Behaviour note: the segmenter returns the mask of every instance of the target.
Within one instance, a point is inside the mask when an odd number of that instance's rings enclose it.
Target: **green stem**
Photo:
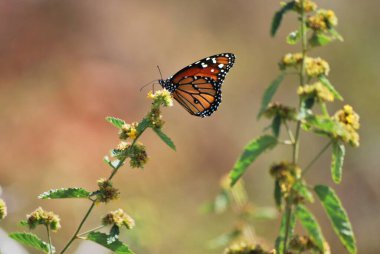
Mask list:
[[[97,227],[92,229],[91,229],[81,233],[77,234],[77,237],[80,237],[87,234],[97,230],[101,229],[105,227],[106,226],[102,225]]]
[[[303,177],[306,173],[314,164],[321,156],[329,147],[332,143],[332,141],[329,141],[322,149],[314,158],[305,168],[302,173],[302,175]]]
[[[49,254],[52,254],[53,253],[52,248],[52,241],[50,231],[49,225],[46,225],[46,227],[48,239],[49,250]]]
[[[70,246],[73,242],[78,236],[80,230],[92,211],[96,203],[96,200],[93,200],[91,205],[83,218],[80,223],[78,227],[73,235],[60,253],[61,254],[65,253]],[[121,160],[120,160],[118,164],[114,169],[111,174],[108,178],[108,180],[111,180],[115,175],[118,171],[118,170],[123,164],[126,158]],[[137,140],[147,128],[148,127],[146,127],[141,130],[133,141],[130,147],[131,148],[134,146],[137,141]],[[80,234],[83,235],[83,234],[84,233]]]
[[[305,0],[301,0],[301,28],[300,28],[302,44],[302,57],[301,70],[299,76],[300,82],[300,86],[304,86],[306,79],[306,65],[307,47],[306,24],[306,18],[304,10],[304,4]],[[287,254],[287,246],[289,238],[291,237],[290,232],[290,222],[293,210],[293,193],[291,192],[287,198],[285,207],[286,221],[285,227],[284,246],[284,250],[283,254]],[[299,140],[300,136],[301,122],[297,120],[292,156],[292,160],[293,164],[297,164],[299,155],[299,148],[300,144]],[[299,109],[302,103],[302,99],[300,99],[299,104]]]
[[[323,116],[329,117],[329,115],[326,104],[325,102],[321,102],[321,107],[322,113],[325,115]]]

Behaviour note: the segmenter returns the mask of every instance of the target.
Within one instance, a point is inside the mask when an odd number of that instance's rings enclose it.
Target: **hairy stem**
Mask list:
[[[96,200],[92,200],[92,202],[90,206],[85,215],[81,221],[78,227],[68,242],[60,253],[61,254],[65,253],[74,241],[78,237],[79,232],[91,213],[96,203]],[[120,160],[116,167],[114,168],[112,172],[108,178],[108,180],[111,180],[115,175],[118,171],[119,168],[123,165],[126,158],[121,160]],[[136,137],[133,141],[130,147],[131,148],[134,146],[137,141],[137,140],[147,128],[148,127],[145,127],[138,133]],[[83,234],[79,234],[82,235],[85,233],[81,233]]]
[[[304,8],[304,4],[305,0],[301,0],[301,28],[300,28],[302,47],[302,58],[301,69],[299,74],[299,78],[300,86],[304,86],[306,79],[306,67],[305,65],[307,53],[307,47],[306,24],[306,18]],[[284,246],[284,250],[283,254],[287,254],[287,246],[289,238],[291,237],[290,232],[290,222],[293,210],[293,194],[292,191],[288,197],[287,196],[285,209],[286,219],[285,227]],[[299,155],[299,150],[300,140],[299,142],[300,137],[301,121],[298,120],[297,122],[294,140],[293,147],[292,156],[292,160],[293,164],[297,164]],[[299,109],[303,100],[300,98],[299,105]]]

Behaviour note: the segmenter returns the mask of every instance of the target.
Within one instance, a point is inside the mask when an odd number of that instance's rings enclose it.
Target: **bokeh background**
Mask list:
[[[148,149],[150,160],[144,170],[122,169],[115,179],[115,185],[120,187],[122,199],[108,205],[99,205],[91,217],[85,229],[97,224],[104,212],[120,207],[137,219],[136,229],[122,236],[137,253],[221,253],[221,250],[209,250],[206,246],[209,240],[234,226],[234,216],[230,213],[216,216],[199,213],[199,206],[213,198],[218,191],[220,178],[230,170],[244,145],[252,138],[259,135],[268,122],[256,120],[263,90],[278,73],[277,63],[281,55],[298,50],[285,44],[284,36],[296,26],[295,15],[288,15],[276,38],[269,38],[269,28],[274,11],[279,8],[279,1],[239,0],[145,1],[129,0],[0,0],[0,174],[1,196],[9,205],[9,216],[0,225],[5,232],[24,230],[16,223],[38,206],[55,211],[61,216],[63,227],[54,237],[54,243],[60,250],[78,224],[89,204],[80,200],[42,201],[37,199],[37,195],[51,188],[79,186],[95,190],[97,178],[109,176],[109,170],[102,161],[103,156],[118,143],[117,130],[104,121],[105,116],[117,116],[130,122],[140,120],[150,107],[144,91],[139,93],[139,88],[150,80],[160,78],[155,65],[161,66],[164,76],[168,76],[192,62],[209,55],[224,52],[234,52],[238,59],[223,85],[223,103],[212,117],[203,119],[192,117],[177,104],[164,111],[165,131],[174,140],[178,152],[173,152],[152,133],[148,133],[141,138]],[[380,96],[379,1],[319,0],[318,5],[336,10],[339,20],[339,30],[345,39],[344,43],[334,43],[312,53],[328,60],[332,69],[330,79],[345,97],[345,103],[352,104],[361,117],[361,147],[347,150],[343,182],[336,188],[350,216],[356,235],[360,253],[379,253],[380,212],[379,129]],[[289,151],[284,148],[265,155],[252,166],[245,177],[250,198],[257,206],[273,206],[272,192],[273,182],[268,173],[268,167],[272,162],[289,158]],[[302,163],[306,163],[325,144],[323,139],[304,133],[301,148]],[[326,154],[308,175],[309,182],[333,184],[330,179],[329,167],[330,159]],[[334,253],[346,253],[331,229],[320,205],[315,203],[312,210],[317,214]],[[255,225],[256,233],[270,245],[276,237],[279,221],[258,221]],[[295,80],[288,79],[281,88],[275,100],[297,105]],[[107,253],[105,249],[82,245],[77,241],[69,253]],[[27,253],[9,247],[5,253]],[[330,108],[331,113],[344,104],[338,102]],[[5,235],[1,233],[0,242],[7,242]]]

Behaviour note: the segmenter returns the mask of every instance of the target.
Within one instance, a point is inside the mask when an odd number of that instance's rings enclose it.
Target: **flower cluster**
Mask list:
[[[138,123],[135,122],[131,124],[125,124],[121,127],[119,135],[120,139],[125,140],[128,138],[132,139],[132,140],[136,139],[138,133],[137,130]]]
[[[29,226],[30,229],[34,229],[37,225],[43,225],[48,226],[51,230],[56,231],[61,228],[59,216],[50,211],[45,211],[40,207],[34,211],[30,214],[27,215],[27,219],[25,223],[25,224]]]
[[[296,253],[302,253],[310,251],[313,253],[316,252],[316,253],[320,253],[320,250],[316,244],[307,236],[300,236],[296,235],[290,240],[289,245],[289,249],[295,252]]]
[[[343,127],[346,131],[345,133],[338,137],[341,139],[345,142],[355,147],[359,147],[359,135],[357,131],[359,130],[360,126],[359,120],[359,116],[353,109],[350,105],[345,105],[342,110],[337,111],[334,116],[335,120],[337,120]]]
[[[273,254],[276,252],[272,251],[267,251],[263,250],[261,246],[259,245],[254,246],[246,243],[245,242],[241,242],[241,243],[234,244],[231,246],[225,249],[224,254]]]
[[[3,199],[0,199],[0,220],[4,219],[7,215],[7,208],[6,204]]]
[[[282,120],[293,120],[295,119],[296,111],[295,109],[278,103],[270,103],[264,114],[267,118],[272,118],[276,116],[280,116]]]
[[[317,82],[311,85],[300,86],[297,91],[298,95],[304,98],[313,98],[320,102],[330,102],[334,101],[334,96],[321,82]]]
[[[132,229],[135,225],[135,223],[134,219],[127,214],[121,209],[117,209],[119,210],[112,211],[105,215],[102,219],[102,224],[106,226],[109,225],[114,225],[120,228],[123,226],[124,226],[128,229]]]
[[[137,143],[132,146],[128,154],[130,158],[130,166],[133,168],[143,168],[145,164],[146,164],[148,160],[148,156],[144,145],[141,143]]]
[[[317,7],[317,4],[314,2],[310,0],[304,0],[303,7],[304,12],[308,13],[309,12],[315,11]],[[303,12],[302,11],[302,1],[300,0],[295,0],[295,10],[299,13]]]
[[[99,179],[97,182],[99,189],[96,193],[96,202],[99,203],[108,203],[108,202],[119,198],[119,195],[120,193],[118,189],[114,188],[112,182],[108,180],[104,179]]]
[[[317,77],[321,75],[323,75],[327,76],[330,70],[329,64],[324,60],[318,57],[316,58],[310,57],[306,57],[305,60],[305,68],[307,76],[311,78],[312,77]],[[280,69],[285,70],[286,68],[293,67],[298,67],[302,64],[303,58],[301,53],[287,53],[281,60],[279,64],[280,68]]]
[[[159,90],[154,93],[151,91],[149,91],[147,97],[153,100],[153,105],[156,107],[162,106],[166,107],[170,107],[173,106],[173,100],[169,91],[165,89],[161,90]]]
[[[270,174],[278,181],[282,192],[284,197],[287,197],[296,181],[301,178],[301,169],[296,165],[292,163],[288,162],[281,162],[271,166],[270,170]]]
[[[311,29],[315,31],[320,32],[320,31],[325,32],[338,24],[338,20],[333,10],[329,10],[319,9],[316,14],[313,15],[308,17],[307,20],[306,25]]]

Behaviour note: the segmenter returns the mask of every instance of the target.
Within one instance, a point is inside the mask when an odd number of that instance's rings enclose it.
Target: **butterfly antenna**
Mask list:
[[[156,79],[154,80],[153,80],[144,85],[140,88],[140,92],[146,87],[151,84],[159,80]]]
[[[163,80],[162,74],[159,66],[157,64],[157,67],[161,77],[161,80]]]

